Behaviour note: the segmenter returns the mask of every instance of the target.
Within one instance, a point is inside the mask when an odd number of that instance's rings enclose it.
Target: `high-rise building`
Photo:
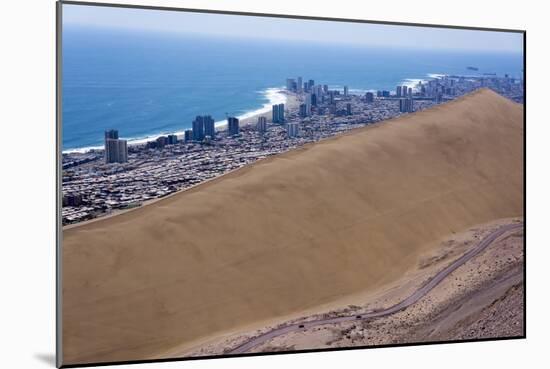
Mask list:
[[[272,122],[274,123],[278,123],[278,116],[279,118],[278,111],[278,105],[274,104],[276,105],[272,105]]]
[[[403,98],[399,100],[399,108],[400,112],[407,112],[405,113],[413,112],[414,110],[413,103],[413,99],[411,98]]]
[[[397,86],[396,89],[396,95],[397,97],[401,97],[402,95],[402,88],[401,86]]]
[[[204,116],[196,116],[195,120],[192,123],[192,139],[195,141],[203,141],[206,135],[211,138],[215,138],[216,133],[214,120],[209,114]]]
[[[157,148],[161,148],[161,149],[168,144],[168,138],[165,136],[161,136],[156,139],[157,147]]]
[[[384,90],[382,92],[382,97],[390,97],[390,91]]]
[[[323,91],[325,94],[328,93],[328,86],[329,85],[325,84],[323,86]]]
[[[312,92],[317,96],[317,99],[319,99],[324,95],[323,88],[321,85],[316,85],[312,88]]]
[[[352,103],[347,103],[346,106],[346,111],[347,115],[352,115],[351,104]]]
[[[297,92],[301,93],[303,90],[303,86],[302,77],[297,77],[296,83],[297,87]]]
[[[178,140],[178,139],[177,135],[173,134],[169,135],[167,137],[168,144],[171,145],[177,144]]]
[[[118,131],[113,129],[105,131],[105,144],[104,148],[105,152],[105,163],[124,163],[128,161],[128,156],[127,141],[118,138]]]
[[[272,105],[272,122],[275,123],[284,123],[285,119],[284,112],[284,104],[283,103],[279,104]]]
[[[311,102],[312,106],[317,106],[317,97],[318,95],[314,93],[311,96]]]
[[[205,116],[203,116],[204,128],[204,136],[208,136],[212,139],[214,139],[216,135],[215,124],[214,119],[209,115]]]
[[[308,90],[309,92],[314,85],[315,85],[314,80],[310,79],[308,82]]]
[[[296,137],[298,136],[299,130],[298,123],[288,123],[286,129],[287,127],[287,135],[289,138]]]
[[[374,100],[374,96],[373,92],[367,92],[365,95],[365,102],[370,103],[372,103]],[[378,92],[380,92],[379,90]]]
[[[119,139],[118,142],[118,151],[119,163],[124,163],[128,161],[128,151],[127,142],[128,141]]]
[[[105,161],[108,165],[108,163],[124,163],[128,161],[128,156],[127,141],[119,139],[111,138],[106,138],[105,141]]]
[[[301,118],[303,118],[307,117],[307,107],[305,103],[301,103],[299,107],[299,114]]]
[[[312,94],[310,93],[306,95],[305,103],[306,107],[306,116],[310,116],[311,115],[312,99]]]
[[[228,126],[228,134],[232,136],[240,134],[239,133],[239,119],[235,117],[229,117],[227,118]]]
[[[291,78],[287,78],[286,83],[286,89],[290,91],[294,91],[295,92],[296,90],[295,85],[296,87],[296,82],[295,80]]]
[[[197,116],[193,122],[192,123],[192,128],[193,134],[192,136],[194,141],[203,141],[204,137],[205,137],[204,130],[204,120],[202,116]]]
[[[192,141],[193,139],[193,131],[190,129],[186,130],[185,129],[184,136],[184,141],[187,142]]]
[[[407,94],[408,97],[412,97],[413,92],[411,87],[408,87]]]
[[[259,116],[258,119],[256,127],[258,132],[263,133],[265,133],[267,130],[267,120],[265,116]]]
[[[426,87],[425,85],[421,85],[420,88],[420,93],[423,97],[426,93]]]
[[[116,154],[117,144],[113,142],[108,142],[108,140],[114,140],[118,139],[118,131],[113,129],[105,131],[104,145],[105,157],[105,163],[109,163],[118,162],[118,157]]]
[[[346,96],[347,98],[348,94],[348,86],[344,86],[344,90],[343,93],[344,91],[344,96]]]

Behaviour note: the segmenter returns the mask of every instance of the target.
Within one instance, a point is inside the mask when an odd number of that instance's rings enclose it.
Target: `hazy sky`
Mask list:
[[[190,34],[195,33],[214,36],[235,37],[248,37],[311,42],[344,43],[358,45],[444,49],[522,52],[523,46],[523,36],[519,33],[480,31],[385,25],[290,19],[211,14],[189,13],[183,12],[89,6],[63,5],[63,25],[81,25],[108,28],[118,28]]]

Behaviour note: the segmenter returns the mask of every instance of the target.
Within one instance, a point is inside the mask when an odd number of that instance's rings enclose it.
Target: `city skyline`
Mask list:
[[[63,214],[63,221],[67,223],[77,222],[129,207],[141,206],[144,201],[163,196],[259,159],[284,152],[307,143],[327,138],[336,134],[400,115],[419,111],[485,87],[492,89],[512,100],[523,102],[523,86],[520,80],[507,76],[500,78],[493,76],[473,78],[442,76],[429,81],[420,82],[413,88],[398,84],[393,91],[381,90],[359,94],[351,92],[347,89],[329,89],[327,85],[299,76],[286,78],[286,89],[280,92],[286,94],[286,103],[273,104],[270,111],[258,114],[247,123],[228,115],[224,126],[216,127],[212,115],[197,115],[193,121],[192,129],[188,129],[179,137],[174,133],[160,136],[141,144],[127,145],[126,140],[120,139],[118,128],[106,130],[103,151],[92,151],[82,154],[63,154],[63,167],[66,172],[64,191],[64,202],[68,205]],[[102,188],[104,178],[96,181],[98,172],[113,176],[109,181],[121,188],[113,193]],[[145,187],[136,186],[126,181],[126,171],[136,178],[148,183]],[[151,163],[156,167],[159,163],[157,158],[162,158],[163,165],[177,169],[151,175],[159,168],[151,168]],[[223,165],[210,162],[211,157],[216,157]],[[191,161],[180,161],[183,156]],[[117,171],[124,167],[122,175]],[[105,161],[97,161],[101,156]],[[178,174],[183,167],[187,169]]]
[[[65,134],[63,140],[63,152],[87,150],[101,145],[102,130],[118,126],[130,145],[171,132],[183,133],[197,115],[207,113],[213,117],[217,126],[223,123],[227,114],[243,119],[284,100],[282,96],[272,91],[281,87],[283,78],[293,74],[321,78],[332,89],[348,86],[349,90],[387,90],[398,84],[410,84],[440,75],[460,75],[466,72],[473,75],[507,74],[518,78],[523,74],[522,54],[484,54],[480,52],[441,52],[439,39],[447,34],[462,35],[453,42],[445,37],[445,43],[459,47],[461,42],[483,42],[484,53],[490,51],[485,45],[497,45],[486,32],[473,31],[477,37],[468,37],[466,31],[387,25],[322,21],[306,21],[302,24],[299,20],[262,17],[249,17],[169,11],[154,11],[148,13],[143,10],[92,6],[78,7],[66,5],[64,9],[64,70],[63,77]],[[498,37],[506,44],[521,47],[521,35],[504,33]],[[382,42],[355,47],[344,46],[348,41],[363,40],[367,43],[376,39]],[[254,30],[254,40],[238,38],[243,27]],[[247,57],[251,44],[261,58],[258,63]],[[168,27],[176,21],[179,25],[169,32],[155,26]],[[216,30],[221,27],[228,39],[203,37],[219,37]],[[311,40],[311,35],[322,35],[323,45]],[[279,34],[269,28],[285,24]],[[198,22],[206,17],[212,17],[208,25]],[[228,26],[226,19],[235,19],[235,27]],[[241,72],[247,73],[248,78],[238,78]],[[430,49],[407,50],[418,46]],[[141,13],[151,15],[142,21]],[[376,49],[385,43],[386,49]],[[179,126],[181,121],[187,122],[184,127]],[[188,96],[186,90],[196,92]],[[300,85],[309,80],[295,82]],[[477,72],[467,69],[474,66]]]

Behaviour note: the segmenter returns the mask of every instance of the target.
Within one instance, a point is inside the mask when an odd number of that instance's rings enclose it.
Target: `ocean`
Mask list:
[[[102,145],[105,129],[119,129],[120,137],[136,143],[163,134],[180,132],[191,127],[192,120],[198,115],[211,115],[219,123],[228,115],[245,117],[271,108],[271,104],[285,101],[285,96],[276,92],[285,85],[286,78],[302,77],[304,81],[312,79],[318,84],[327,84],[333,89],[347,85],[352,93],[379,89],[394,90],[397,85],[408,85],[443,74],[478,75],[484,73],[508,74],[519,79],[523,72],[523,55],[519,53],[487,53],[464,51],[431,50],[411,47],[406,49],[372,48],[345,45],[210,37],[96,28],[77,26],[64,26],[63,33],[62,117],[63,151],[82,151]],[[478,67],[478,71],[467,70],[468,65]]]

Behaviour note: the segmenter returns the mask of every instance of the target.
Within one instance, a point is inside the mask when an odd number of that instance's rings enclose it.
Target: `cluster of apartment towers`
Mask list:
[[[209,115],[197,116],[192,123],[192,129],[189,129],[184,132],[184,138],[185,142],[195,141],[196,142],[208,142],[216,137],[215,120]],[[127,140],[119,139],[117,130],[112,129],[105,132],[105,163],[125,163],[128,159],[128,155]],[[147,142],[147,148],[161,148],[167,145],[177,144],[179,138],[174,134],[159,137],[154,141]],[[273,105],[273,123],[285,123],[285,110],[284,103]],[[228,135],[233,136],[238,135],[240,131],[239,124],[239,119],[235,117],[227,117],[227,125]],[[257,130],[261,133],[267,132],[267,118],[263,116],[258,117]],[[286,126],[289,137],[296,137],[298,134],[298,127],[297,123],[290,123]]]
[[[127,141],[118,138],[118,130],[111,129],[105,132],[105,163],[125,163],[128,159],[128,152]],[[184,140],[187,142],[192,141],[203,142],[207,142],[215,138],[216,132],[214,119],[209,115],[204,116],[197,116],[192,123],[192,129],[184,131]],[[147,142],[147,148],[162,148],[167,145],[172,145],[178,143],[178,137],[174,133],[166,136],[159,136],[156,140]],[[239,134],[239,119],[235,117],[227,117],[228,127],[228,135],[234,136]]]
[[[286,82],[286,90],[297,93],[306,93],[305,102],[299,105],[299,116],[304,118],[312,115],[312,106],[316,106],[320,102],[324,102],[324,98],[328,94],[330,106],[335,109],[330,113],[336,113],[334,97],[340,91],[329,91],[328,85],[318,85],[312,80],[302,83],[302,77],[296,79],[288,78]],[[184,141],[208,142],[216,137],[215,120],[209,115],[196,117],[192,124],[192,128],[184,131]],[[127,141],[119,138],[117,130],[112,129],[105,132],[105,163],[125,163],[128,159],[128,152]],[[413,112],[412,88],[405,86],[397,86],[395,96],[399,98],[399,108],[401,112]],[[177,144],[178,140],[177,135],[173,134],[165,136],[160,136],[155,140],[147,143],[147,148],[161,148],[167,145]],[[285,124],[285,108],[284,103],[272,105],[272,123]],[[239,134],[239,119],[235,117],[227,117],[228,135],[234,136]],[[299,126],[297,122],[290,122],[286,124],[287,136],[290,138],[298,136]],[[266,116],[259,116],[256,128],[258,132],[263,133],[267,132],[267,120]],[[390,92],[385,90],[378,90],[376,95],[380,98],[390,97]],[[368,91],[365,95],[366,102],[374,102],[374,93]],[[351,104],[347,102],[345,113],[351,116]],[[343,94],[346,98],[349,94],[348,86],[344,86]]]
[[[413,88],[406,86],[396,86],[396,97],[399,98],[399,108],[400,112],[408,113],[414,111],[413,102]],[[384,90],[382,91],[377,91],[377,97],[390,97],[390,92]]]
[[[335,95],[339,95],[339,91],[328,90],[328,85],[315,85],[314,79],[306,82],[302,82],[302,77],[297,77],[297,79],[291,78],[287,78],[286,83],[287,90],[298,93],[306,92],[305,103],[301,104],[299,108],[300,117],[304,118],[312,114],[311,106],[316,106],[319,102],[323,102],[326,95],[329,99],[330,114],[338,114],[334,100]],[[413,88],[406,86],[397,86],[395,97],[399,98],[399,106],[400,112],[414,112],[413,101]],[[377,98],[390,98],[390,91],[382,90],[378,90],[376,94]],[[365,95],[365,101],[371,104],[374,100],[374,92],[367,92]],[[344,113],[348,115],[352,115],[351,108],[351,104],[347,103]],[[343,86],[343,97],[347,97],[349,94],[348,86]]]

